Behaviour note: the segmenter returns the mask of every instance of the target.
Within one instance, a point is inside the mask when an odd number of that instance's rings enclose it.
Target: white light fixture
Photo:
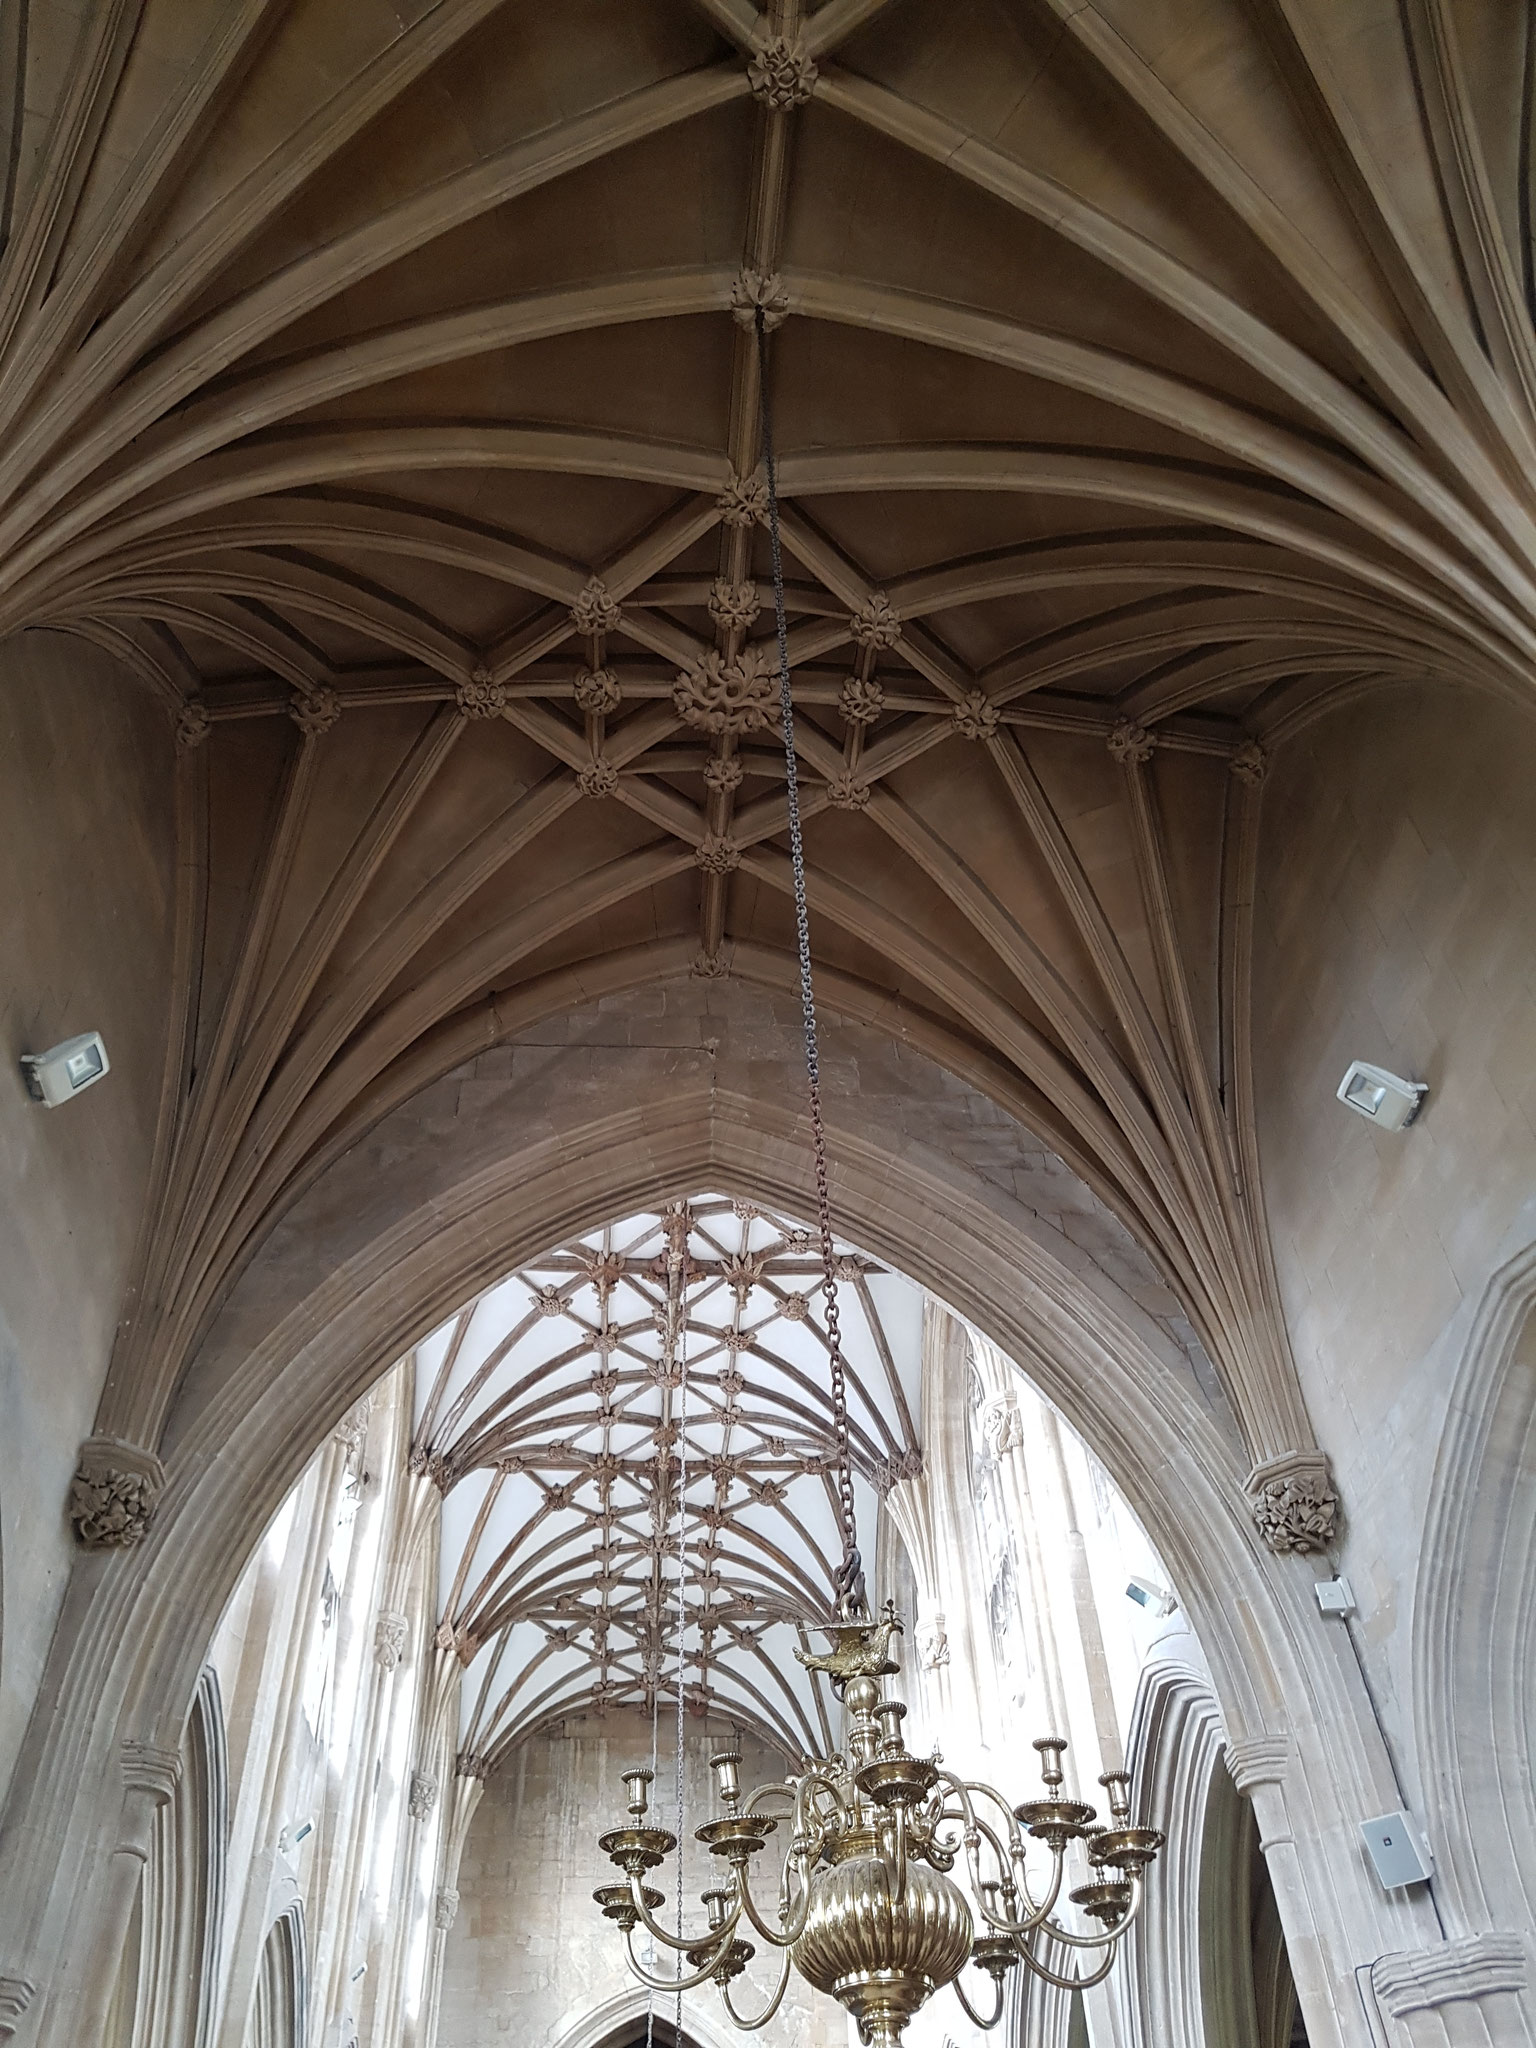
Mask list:
[[[1353,1061],[1336,1091],[1338,1100],[1366,1119],[1387,1130],[1401,1130],[1414,1121],[1428,1092],[1427,1084],[1407,1080],[1369,1062]]]
[[[1132,1575],[1125,1589],[1128,1598],[1154,1615],[1165,1618],[1176,1610],[1178,1603],[1176,1598],[1168,1589],[1138,1575]]]
[[[1356,1604],[1350,1583],[1344,1576],[1338,1575],[1331,1579],[1315,1583],[1315,1593],[1321,1612],[1326,1615],[1337,1616],[1349,1616],[1356,1612]]]
[[[68,1038],[41,1054],[24,1054],[20,1061],[29,1094],[37,1101],[48,1107],[58,1106],[102,1078],[110,1069],[103,1038],[95,1031]]]
[[[1385,1890],[1428,1881],[1433,1871],[1432,1857],[1409,1816],[1402,1812],[1395,1812],[1361,1823],[1361,1830],[1378,1879]]]

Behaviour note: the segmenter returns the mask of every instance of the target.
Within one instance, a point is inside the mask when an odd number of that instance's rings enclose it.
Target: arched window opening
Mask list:
[[[1199,1933],[1200,1963],[1207,2048],[1306,2048],[1307,2036],[1290,1967],[1276,1897],[1251,1806],[1237,1792],[1225,1769],[1212,1772],[1201,1852]]]
[[[264,1944],[245,2040],[245,2048],[306,2048],[306,1974],[303,1908],[295,1904],[272,1925]]]
[[[485,2014],[518,2037],[582,2038],[583,2012],[626,2009],[626,1955],[590,1896],[609,1876],[595,1838],[611,1824],[620,1766],[653,1764],[658,1803],[674,1806],[677,1698],[683,1692],[684,1889],[692,1900],[711,1878],[691,1831],[714,1807],[709,1754],[738,1748],[748,1786],[838,1747],[841,1707],[796,1659],[797,1625],[828,1613],[840,1547],[830,1475],[836,1448],[814,1233],[763,1203],[707,1192],[625,1217],[555,1247],[486,1287],[402,1358],[319,1452],[252,1557],[210,1655],[231,1706],[231,1859],[269,1855],[273,1895],[297,1901],[260,1946],[270,1909],[230,1906],[221,1999],[250,2015],[246,2048],[400,2039],[400,2048],[459,2048],[480,2038]],[[1024,1800],[1042,1789],[1033,1735],[1067,1738],[1065,1795],[1103,1808],[1100,1774],[1123,1767],[1141,1672],[1177,1604],[1160,1561],[1100,1462],[1014,1364],[935,1297],[850,1243],[837,1246],[856,1515],[872,1600],[893,1600],[906,1628],[895,1644],[914,1748]],[[1085,1997],[1025,1979],[1021,1965],[998,2040],[1038,2048],[1103,2048],[1121,2022],[1106,1990]],[[763,2039],[841,2048],[844,2014],[798,1979]],[[975,2031],[944,1992],[911,2021],[909,2048],[940,2048]],[[649,2048],[671,2048],[672,2016],[659,1998]],[[644,2019],[625,2033],[600,2048],[639,2048]],[[1074,1951],[1053,1943],[1051,1965],[1072,1968]]]

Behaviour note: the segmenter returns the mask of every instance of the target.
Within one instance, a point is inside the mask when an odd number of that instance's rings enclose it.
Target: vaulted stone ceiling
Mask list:
[[[793,1656],[793,1626],[831,1613],[841,1541],[833,1474],[837,1443],[830,1397],[818,1240],[809,1228],[748,1203],[704,1195],[613,1223],[518,1270],[463,1309],[414,1351],[417,1422],[410,1460],[442,1493],[439,1644],[462,1668],[459,1739],[470,1766],[485,1768],[517,1741],[572,1712],[674,1701],[680,1655],[688,1703],[748,1725],[792,1760],[834,1746],[832,1703]],[[873,1496],[919,1470],[923,1296],[911,1283],[840,1245],[839,1286],[856,1514],[872,1553]]]
[[[468,1052],[572,1001],[685,970],[788,982],[785,801],[768,688],[755,307],[766,313],[820,983],[828,1004],[904,1035],[1036,1129],[1127,1223],[1176,1287],[1225,1385],[1256,1465],[1309,1444],[1268,1256],[1247,1072],[1248,956],[1263,773],[1271,752],[1343,695],[1429,675],[1526,699],[1536,639],[1536,394],[1523,138],[1531,59],[1522,9],[1440,0],[832,0],[757,13],[748,0],[436,0],[96,0],[79,15],[32,6],[0,294],[0,629],[58,627],[109,647],[164,701],[179,736],[183,847],[175,1061],[143,1267],[99,1426],[152,1444],[185,1361],[272,1221],[363,1129]]]

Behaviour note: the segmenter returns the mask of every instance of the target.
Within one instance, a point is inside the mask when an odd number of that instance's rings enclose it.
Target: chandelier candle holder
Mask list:
[[[1003,2018],[1007,1975],[1019,1964],[1060,1989],[1086,1988],[1104,1980],[1141,1905],[1145,1872],[1165,1840],[1161,1831],[1131,1824],[1129,1775],[1106,1773],[1107,1823],[1088,1804],[1063,1797],[1062,1737],[1039,1738],[1045,1796],[1011,1807],[999,1792],[907,1750],[900,1729],[907,1705],[884,1690],[897,1668],[888,1651],[900,1623],[889,1603],[879,1621],[842,1621],[824,1630],[832,1646],[826,1655],[796,1654],[810,1669],[827,1673],[845,1706],[845,1749],[742,1797],[736,1752],[711,1759],[721,1811],[694,1832],[723,1868],[721,1878],[700,1895],[708,1920],[702,1931],[669,1933],[657,1916],[665,1897],[645,1880],[677,1846],[676,1834],[647,1822],[649,1769],[627,1771],[629,1824],[601,1835],[599,1843],[626,1881],[596,1890],[595,1901],[624,1932],[631,1968],[649,1989],[675,1994],[714,1981],[733,2024],[748,2030],[767,2024],[783,2000],[791,1963],[811,1987],[834,1998],[855,2018],[865,2048],[896,2048],[911,2017],[941,1987],[950,1983],[972,2024],[990,2030]],[[776,1984],[764,2009],[750,2017],[739,2011],[731,1989],[756,1951],[739,1931],[743,1923],[781,1956]],[[1074,1931],[1055,1917],[1073,1844],[1080,1844],[1089,1879],[1068,1894],[1098,1931]],[[779,1864],[776,1905],[766,1912],[752,1892],[753,1866],[781,1827],[788,1842]],[[658,1975],[636,1954],[635,1929],[682,1958],[674,1975]],[[959,1979],[968,1961],[992,1979],[991,2011],[978,2012]],[[1081,1973],[1065,1974],[1042,1959],[1051,1947],[1088,1952]],[[1028,1841],[1043,1844],[1050,1863],[1032,1883]],[[950,1874],[959,1863],[968,1882],[965,1888]]]

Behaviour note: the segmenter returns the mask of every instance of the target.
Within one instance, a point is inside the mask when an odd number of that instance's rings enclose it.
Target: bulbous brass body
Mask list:
[[[922,1862],[908,1861],[903,1895],[897,1896],[897,1878],[881,1856],[866,1852],[851,1855],[814,1875],[806,1927],[791,1951],[796,1968],[812,1986],[836,1999],[855,2017],[866,2048],[894,2048],[908,2020],[938,1988],[954,1980],[968,1958],[973,1937],[972,1918],[963,1893],[954,1883]]]

